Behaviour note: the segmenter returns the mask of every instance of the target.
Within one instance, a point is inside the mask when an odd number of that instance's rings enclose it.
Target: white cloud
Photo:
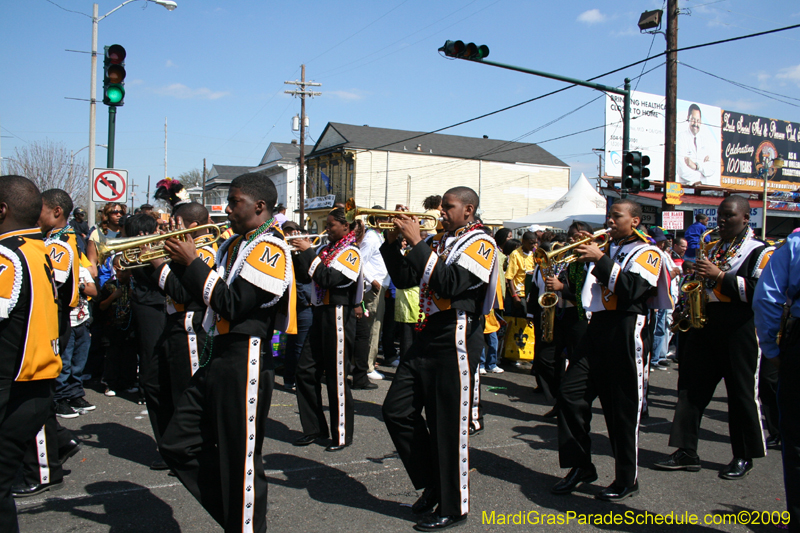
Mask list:
[[[165,66],[168,68],[177,66],[176,65],[176,64],[170,60],[167,60]]]
[[[179,83],[175,83],[170,85],[156,89],[154,92],[160,95],[173,97],[181,99],[193,99],[214,100],[230,95],[229,91],[213,91],[207,88],[202,88],[192,89],[185,85]]]
[[[606,15],[602,14],[599,9],[591,9],[580,14],[577,19],[579,21],[590,25],[603,22],[607,19]]]
[[[328,95],[336,97],[346,101],[354,101],[364,99],[364,95],[361,91],[355,90],[349,91],[326,91],[324,95]]]
[[[800,64],[794,66],[781,69],[775,77],[778,79],[782,79],[787,80],[794,82],[800,86]]]

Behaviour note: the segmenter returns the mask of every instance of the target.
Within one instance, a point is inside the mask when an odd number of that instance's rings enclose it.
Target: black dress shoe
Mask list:
[[[617,502],[629,497],[636,495],[639,491],[638,481],[634,483],[634,485],[626,487],[618,486],[616,481],[596,495],[595,498],[599,500],[611,502]]]
[[[697,454],[693,457],[684,450],[683,449],[679,449],[664,460],[654,463],[655,468],[663,470],[686,470],[692,472],[697,472],[701,470],[700,460]]]
[[[734,458],[728,465],[719,472],[719,477],[728,480],[734,480],[743,478],[752,470],[753,466],[752,460],[748,459]]]
[[[59,456],[58,461],[61,466],[70,458],[77,454],[81,448],[81,444],[77,441],[72,439],[64,446],[59,448],[58,452]]]
[[[782,441],[780,435],[774,435],[776,436],[771,436],[766,439],[766,447],[769,449],[778,449],[778,450],[782,449]]]
[[[423,493],[411,507],[412,513],[418,515],[423,515],[432,512],[439,503],[436,491],[432,486],[424,489]]]
[[[344,449],[352,444],[352,440],[341,445],[339,444],[332,444],[324,449],[327,452],[335,452],[340,451]]]
[[[465,524],[468,515],[452,516],[441,516],[435,513],[420,520],[414,527],[415,530],[420,531],[438,531]]]
[[[477,429],[474,427],[470,425],[469,429],[468,430],[469,436],[476,436],[480,434],[484,431],[483,427]]]
[[[320,434],[310,434],[308,435],[304,435],[293,442],[293,446],[307,446],[317,441],[318,439],[327,438],[327,437]]]
[[[598,477],[596,469],[593,464],[591,467],[575,467],[570,470],[567,475],[551,488],[551,493],[561,495],[569,494],[576,489],[579,484],[584,483],[590,483],[596,481]]]
[[[56,482],[35,484],[30,485],[13,486],[11,490],[13,498],[20,498],[29,497],[50,490],[58,490],[64,487],[63,479]]]
[[[358,390],[371,390],[378,389],[378,385],[370,381],[365,382],[367,383],[352,384],[351,389]]]
[[[165,470],[169,469],[169,467],[166,462],[161,459],[155,461],[150,465],[150,469],[156,471]]]

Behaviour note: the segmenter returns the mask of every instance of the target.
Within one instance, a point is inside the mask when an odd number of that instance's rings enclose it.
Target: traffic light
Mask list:
[[[116,44],[105,47],[104,64],[104,77],[103,104],[110,106],[123,106],[125,93],[124,86],[124,81],[126,74],[124,66],[124,61],[126,57],[126,51],[121,45]]]
[[[646,178],[650,176],[650,171],[647,167],[651,161],[648,155],[643,156],[640,151],[630,151],[625,154],[623,172],[622,188],[637,192],[650,188],[650,182]]]
[[[466,44],[462,41],[452,41],[448,40],[439,50],[440,52],[444,52],[445,56],[449,57],[472,60],[480,60],[486,58],[489,54],[489,48],[485,45],[477,45],[473,43]]]

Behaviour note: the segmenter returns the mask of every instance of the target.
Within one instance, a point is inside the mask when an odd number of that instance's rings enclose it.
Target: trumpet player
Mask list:
[[[649,341],[646,318],[650,308],[671,308],[667,276],[660,251],[649,243],[636,229],[642,218],[641,205],[625,198],[615,202],[611,208],[608,220],[609,236],[612,240],[605,253],[593,240],[577,247],[578,261],[590,264],[581,295],[581,302],[585,310],[592,313],[587,330],[562,381],[557,402],[559,409],[559,458],[562,467],[571,467],[569,473],[551,489],[555,494],[569,494],[580,484],[597,480],[597,472],[591,460],[591,442],[587,431],[591,420],[591,404],[596,397],[600,398],[615,460],[615,481],[596,495],[597,500],[619,501],[638,493],[638,430],[643,402],[644,348]],[[582,232],[576,235],[579,240],[593,235]]]
[[[690,329],[685,336],[685,347],[680,358],[680,374],[678,382],[678,399],[668,444],[679,449],[663,460],[654,464],[657,469],[699,471],[702,465],[697,453],[701,418],[720,380],[724,378],[727,390],[729,415],[729,429],[733,458],[719,473],[719,477],[728,480],[742,479],[753,467],[753,459],[763,457],[766,452],[757,392],[760,355],[756,336],[752,306],[754,292],[759,276],[774,250],[755,237],[749,225],[750,203],[742,197],[731,196],[722,201],[718,209],[719,240],[705,246],[701,241],[695,268],[697,275],[702,278],[708,302],[705,307],[706,321],[702,329]]]

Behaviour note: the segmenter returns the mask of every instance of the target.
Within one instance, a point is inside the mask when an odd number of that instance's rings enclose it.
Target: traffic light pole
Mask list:
[[[116,106],[109,106],[108,140],[107,159],[107,168],[114,168],[115,133],[116,111]]]
[[[465,60],[477,63],[485,64],[505,69],[534,75],[565,82],[575,85],[591,88],[604,92],[618,94],[624,96],[623,121],[623,152],[628,152],[630,147],[630,117],[631,113],[630,88],[630,79],[625,78],[624,89],[572,78],[555,74],[525,68],[482,59],[472,59],[464,58]]]

